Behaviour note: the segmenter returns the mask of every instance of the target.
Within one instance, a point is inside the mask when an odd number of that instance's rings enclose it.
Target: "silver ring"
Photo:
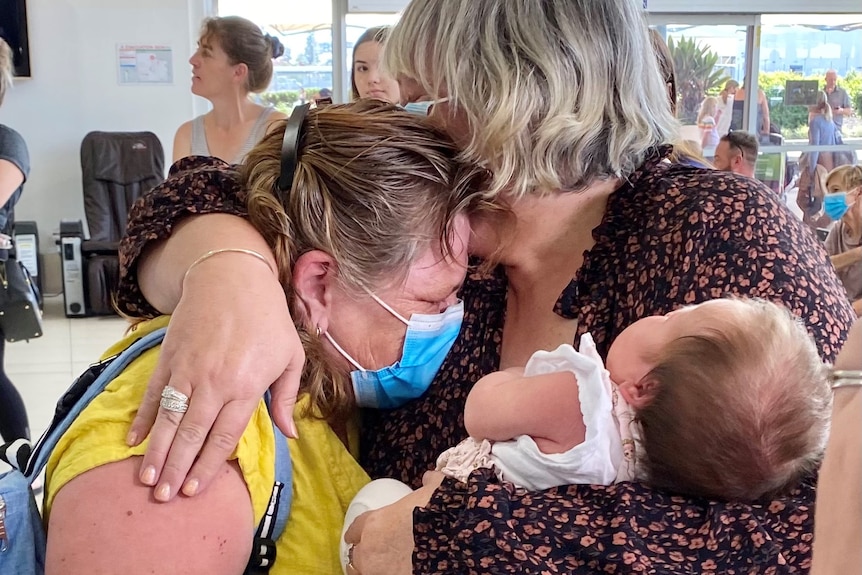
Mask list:
[[[166,410],[179,413],[184,413],[188,410],[189,404],[189,398],[187,395],[180,392],[168,384],[163,390],[161,395],[160,406]]]

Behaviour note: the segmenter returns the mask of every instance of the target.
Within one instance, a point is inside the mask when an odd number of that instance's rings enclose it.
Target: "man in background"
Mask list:
[[[755,178],[755,165],[758,157],[759,145],[756,137],[747,132],[736,130],[721,137],[715,151],[713,163],[717,169],[731,172],[751,178]]]
[[[832,110],[833,121],[838,129],[841,130],[845,116],[851,115],[853,111],[849,96],[846,90],[837,85],[837,74],[835,70],[828,70],[825,75],[825,86],[824,90],[827,95],[827,100]]]

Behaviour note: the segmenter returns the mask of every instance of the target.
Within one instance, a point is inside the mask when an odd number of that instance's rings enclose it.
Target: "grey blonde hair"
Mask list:
[[[655,367],[645,378],[645,389],[654,389],[652,400],[636,413],[641,425],[647,479],[655,486],[681,493],[727,500],[749,501],[783,492],[818,465],[828,434],[832,396],[826,366],[821,362],[814,342],[803,325],[781,306],[759,299],[737,300],[744,306],[738,312],[714,316],[694,333],[676,339],[663,349]]]
[[[739,88],[739,83],[732,79],[728,79],[725,84],[724,88],[720,91],[720,97],[722,104],[727,104],[728,97],[730,94],[730,90]]]
[[[394,78],[414,78],[431,98],[447,95],[453,113],[465,116],[470,134],[463,153],[464,160],[485,167],[493,173],[487,196],[492,197],[505,190],[515,199],[534,192],[579,191],[597,180],[627,177],[644,159],[651,148],[671,140],[677,128],[667,104],[665,86],[652,50],[642,9],[634,1],[509,0],[412,0],[390,33],[385,49],[385,65]]]
[[[0,106],[3,103],[7,90],[11,88],[13,81],[13,53],[11,47],[0,37]]]
[[[828,174],[825,181],[827,192],[831,192],[835,188],[842,191],[848,191],[858,187],[862,187],[862,166],[856,165],[845,165],[834,168]]]
[[[302,325],[303,312],[297,306],[291,289],[292,269],[298,257],[311,250],[320,250],[330,255],[337,264],[337,279],[347,288],[359,293],[404,280],[410,267],[427,248],[438,244],[448,249],[452,219],[472,205],[482,172],[457,162],[458,150],[446,133],[432,125],[427,118],[407,113],[398,107],[375,100],[364,100],[310,110],[304,125],[292,189],[283,195],[277,190],[285,121],[279,122],[248,155],[240,173],[248,194],[249,219],[275,251],[281,283],[284,287],[307,355],[302,390],[311,394],[313,414],[331,420],[343,419],[354,407],[345,378],[324,351],[319,338]]]

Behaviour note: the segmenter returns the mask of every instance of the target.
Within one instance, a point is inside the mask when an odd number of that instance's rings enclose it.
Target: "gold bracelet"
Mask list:
[[[833,390],[846,387],[862,387],[862,370],[832,370],[830,377],[832,384],[831,386]]]
[[[252,256],[264,262],[273,274],[278,275],[269,260],[260,253],[253,250],[242,248],[223,248],[221,249],[211,250],[205,253],[194,261],[189,267],[185,273],[183,279],[183,283],[184,283],[190,272],[199,264],[214,256],[225,253],[240,253]]]

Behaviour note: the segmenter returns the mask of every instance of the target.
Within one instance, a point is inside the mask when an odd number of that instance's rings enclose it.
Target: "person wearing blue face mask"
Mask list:
[[[292,499],[287,527],[275,543],[277,554],[269,574],[337,575],[339,536],[348,502],[370,478],[357,461],[358,407],[394,408],[425,394],[459,334],[465,307],[456,295],[467,273],[468,216],[481,172],[456,161],[458,150],[447,135],[423,119],[378,100],[368,99],[313,110],[299,106],[286,124],[277,125],[251,152],[239,171],[215,158],[188,158],[175,165],[160,190],[180,194],[191,188],[226,189],[245,207],[248,221],[223,221],[224,243],[217,249],[203,248],[185,272],[183,287],[214,280],[217,260],[254,260],[256,271],[216,281],[243,286],[244,298],[272,297],[268,286],[274,272],[282,305],[271,308],[271,314],[291,314],[306,356],[296,407],[296,426],[288,443],[293,469]],[[254,530],[268,504],[272,490],[275,441],[270,414],[260,401],[229,461],[196,462],[217,467],[216,480],[204,489],[193,479],[178,486],[140,466],[146,443],[128,447],[125,434],[157,365],[158,353],[124,371],[77,419],[49,460],[45,508],[50,512],[47,573],[121,572],[130,575],[157,572],[242,573],[253,545]],[[183,383],[171,377],[157,416],[195,426],[195,408]],[[168,323],[167,316],[140,323],[118,349]],[[238,226],[255,228],[263,239],[257,247],[232,244]],[[194,235],[195,221],[183,221],[175,230],[186,249],[199,250],[188,234]],[[288,348],[272,333],[260,356]],[[179,491],[190,498],[162,504]],[[136,212],[153,210],[153,204],[138,204]],[[159,314],[155,308],[140,315],[148,317]],[[271,403],[285,400],[274,393]]]
[[[824,212],[836,222],[825,239],[825,246],[838,275],[844,286],[858,316],[862,316],[862,197],[862,167],[845,165],[831,170],[826,179],[826,193],[823,203]]]
[[[350,372],[354,396],[359,407],[390,409],[400,407],[408,401],[422,396],[432,382],[459,333],[464,313],[463,302],[459,301],[448,306],[443,313],[427,314],[412,314],[409,321],[369,290],[368,295],[378,304],[407,327],[401,359],[395,364],[375,370],[367,370],[335,341],[328,331],[324,333],[329,342],[356,370]]]

